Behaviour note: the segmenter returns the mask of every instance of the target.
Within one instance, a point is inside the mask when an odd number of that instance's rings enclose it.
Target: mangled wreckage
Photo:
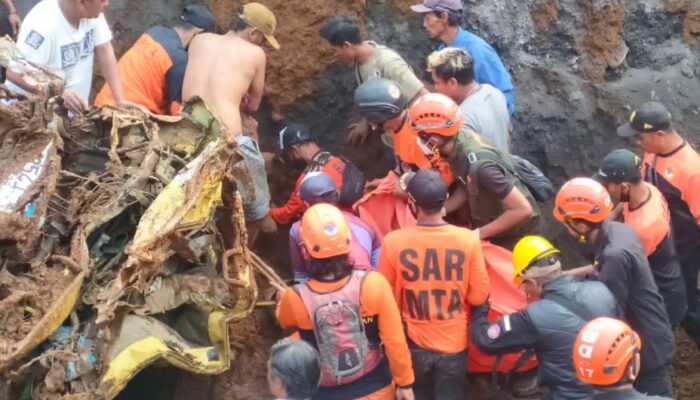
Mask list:
[[[214,374],[226,370],[231,362],[227,323],[247,317],[255,305],[257,290],[251,267],[259,260],[245,247],[246,235],[241,200],[236,190],[236,176],[246,175],[235,145],[227,143],[211,111],[198,98],[185,103],[180,117],[148,117],[136,111],[122,111],[106,107],[91,110],[87,115],[68,118],[54,94],[61,92],[56,76],[7,55],[11,46],[2,40],[0,65],[46,80],[45,96],[20,98],[0,88],[0,320],[0,398],[113,398],[137,372],[158,360],[195,373]]]

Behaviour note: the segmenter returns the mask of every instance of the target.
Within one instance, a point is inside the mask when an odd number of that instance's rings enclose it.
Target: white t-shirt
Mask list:
[[[466,98],[460,105],[460,110],[464,118],[463,126],[468,128],[476,132],[488,143],[506,154],[510,154],[508,143],[510,124],[510,118],[505,97],[501,91],[488,84],[480,84],[479,89]]]
[[[111,41],[112,33],[103,14],[97,18],[81,20],[77,30],[67,21],[59,7],[58,0],[42,0],[28,13],[23,22],[17,39],[17,48],[27,60],[35,63],[48,65],[64,73],[66,80],[66,88],[75,91],[87,102],[90,92],[93,75],[94,52],[96,47]],[[8,82],[8,86],[13,90],[24,93],[19,87]]]

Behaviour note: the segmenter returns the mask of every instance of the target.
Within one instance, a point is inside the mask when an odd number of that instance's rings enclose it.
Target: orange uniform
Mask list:
[[[402,162],[413,165],[419,168],[433,169],[439,172],[447,184],[450,185],[454,182],[454,177],[448,163],[442,157],[437,157],[433,162],[430,157],[424,153],[418,144],[418,135],[416,131],[410,127],[409,121],[405,121],[399,131],[392,135],[394,143],[394,151],[396,155]]]
[[[623,203],[623,214],[625,223],[629,225],[635,230],[641,241],[647,256],[653,254],[662,241],[668,237],[670,230],[670,216],[667,204],[659,190],[655,187],[647,183],[644,184],[650,189],[650,194],[647,200],[634,209],[630,209],[628,202]]]
[[[441,226],[414,226],[390,233],[385,237],[379,262],[379,269],[389,282],[405,323],[408,338],[421,348],[443,353],[457,353],[468,348],[468,311],[472,305],[481,305],[486,301],[489,293],[489,280],[480,242],[474,231],[446,224]]]
[[[642,170],[644,180],[656,186],[664,196],[669,207],[672,225],[677,248],[680,252],[697,247],[700,243],[700,156],[687,142],[668,154],[645,154]]]
[[[371,372],[357,381],[331,388],[323,388],[319,390],[332,390],[333,397],[356,398],[391,391],[388,387],[394,382],[401,387],[412,385],[414,380],[410,354],[402,327],[401,316],[391,293],[391,289],[385,278],[381,274],[369,271],[362,284],[360,295],[360,311],[364,321],[367,336],[370,342],[379,342],[383,344],[388,366],[383,362]],[[309,314],[300,296],[291,287],[283,293],[276,312],[280,325],[285,329],[298,329],[303,340],[315,345],[316,340]],[[346,284],[349,277],[336,282],[322,282],[311,279],[308,283],[312,290],[321,293],[326,293],[338,290]]]
[[[132,102],[143,105],[155,114],[167,114],[178,115],[180,107],[183,81],[188,59],[187,52],[177,32],[172,28],[157,26],[150,29],[139,38],[135,43],[119,60],[118,66],[123,86],[125,99]],[[104,86],[95,99],[95,105],[116,105],[108,84]]]

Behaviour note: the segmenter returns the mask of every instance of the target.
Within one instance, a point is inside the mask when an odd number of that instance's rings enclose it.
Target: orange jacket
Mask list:
[[[385,237],[379,262],[379,271],[386,277],[393,289],[394,297],[399,305],[409,339],[422,348],[443,353],[458,353],[468,348],[468,314],[470,307],[483,304],[489,296],[489,280],[479,239],[475,233],[467,229],[446,224],[441,226],[414,226],[390,233]]]
[[[316,161],[317,158],[329,157],[329,153],[321,150],[314,158],[310,164],[298,178],[293,191],[288,200],[284,206],[270,209],[270,216],[279,224],[290,224],[294,218],[302,215],[307,208],[303,201],[299,195],[299,191],[302,183],[307,173],[315,171],[320,171],[332,178],[340,192],[343,184],[343,174],[346,164],[340,157],[331,156],[326,163]]]
[[[178,115],[180,107],[183,81],[188,59],[186,50],[174,29],[161,26],[157,26],[150,29],[140,37],[128,51],[119,60],[118,67],[122,81],[125,99],[144,106],[156,114],[169,114]],[[113,95],[108,85],[104,86],[95,99],[95,105],[116,105]]]
[[[394,151],[397,157],[404,163],[414,165],[418,168],[434,169],[439,172],[447,184],[450,185],[454,182],[454,177],[447,161],[441,157],[433,157],[425,154],[418,144],[418,135],[416,131],[410,127],[409,123],[406,121],[398,132],[394,133],[392,137],[394,142]]]
[[[399,387],[409,386],[413,384],[414,378],[410,354],[402,326],[401,318],[395,302],[391,295],[391,288],[382,275],[376,272],[368,272],[361,289],[360,304],[360,311],[366,324],[371,323],[378,323],[379,336],[384,347],[393,379]],[[280,324],[285,329],[298,329],[302,331],[314,330],[308,313],[302,300],[292,288],[288,288],[283,294],[277,307],[276,314]],[[327,283],[311,279],[308,283],[314,291],[324,293],[336,290],[346,284],[348,277],[337,282]]]

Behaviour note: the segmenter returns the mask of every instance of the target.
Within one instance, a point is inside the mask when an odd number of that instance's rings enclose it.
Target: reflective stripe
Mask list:
[[[510,322],[509,315],[506,315],[503,319],[504,322],[504,326],[505,332],[509,332],[511,330],[511,326]]]

